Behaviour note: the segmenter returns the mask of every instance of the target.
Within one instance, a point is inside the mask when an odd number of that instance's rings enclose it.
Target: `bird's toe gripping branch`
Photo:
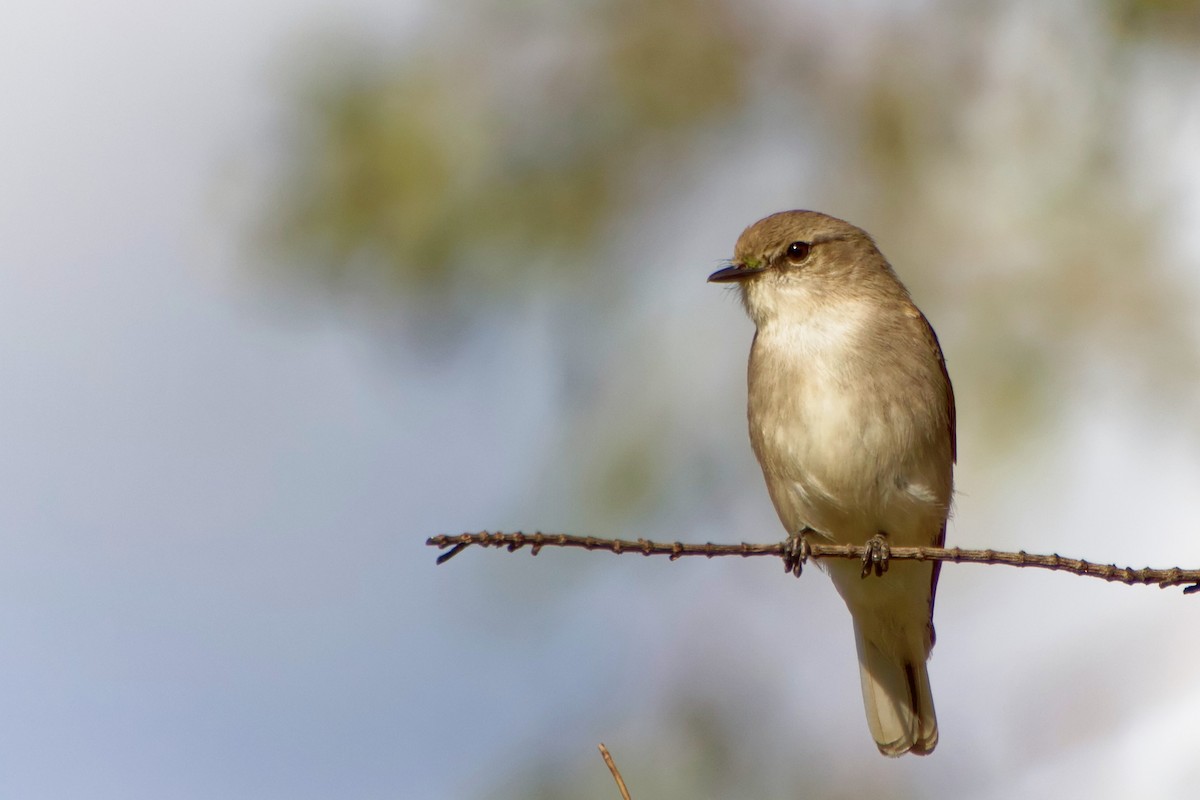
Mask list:
[[[861,577],[866,579],[872,572],[878,577],[883,575],[888,569],[890,557],[890,547],[887,541],[887,534],[883,531],[864,542],[866,548],[862,560],[863,565]]]
[[[807,537],[812,529],[806,527],[798,531],[789,534],[783,546],[783,555],[785,570],[797,577],[801,576],[803,565],[811,555],[811,547]]]

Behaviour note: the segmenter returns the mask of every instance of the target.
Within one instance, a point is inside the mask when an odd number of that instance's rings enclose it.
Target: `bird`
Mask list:
[[[880,752],[887,756],[931,754],[939,739],[927,663],[935,638],[933,611],[940,562],[887,560],[890,546],[943,546],[951,507],[956,449],[956,412],[952,386],[937,335],[868,233],[846,221],[814,211],[798,210],[772,214],[746,228],[736,242],[733,258],[707,280],[734,284],[756,329],[749,357],[747,411],[750,439],[776,512],[787,532],[792,564],[797,572],[810,542],[866,546],[864,565],[845,558],[821,562],[852,615],[867,724]]]

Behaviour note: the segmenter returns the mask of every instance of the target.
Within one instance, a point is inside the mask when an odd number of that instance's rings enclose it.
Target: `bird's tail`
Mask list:
[[[900,655],[885,650],[865,635],[856,619],[854,626],[863,696],[868,725],[881,753],[894,758],[909,752],[919,755],[931,754],[938,741],[938,730],[924,654]]]

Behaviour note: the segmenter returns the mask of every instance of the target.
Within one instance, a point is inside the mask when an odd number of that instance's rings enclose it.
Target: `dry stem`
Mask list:
[[[604,744],[600,742],[599,749],[601,754],[616,782],[620,793],[623,800],[631,800],[631,797],[620,773],[610,753]]]
[[[690,544],[679,542],[656,542],[644,539],[628,540],[559,534],[500,533],[484,531],[453,536],[441,535],[428,538],[425,544],[448,551],[436,558],[440,565],[470,546],[503,547],[512,552],[528,546],[534,556],[544,547],[570,547],[611,552],[617,554],[629,552],[647,555],[666,555],[672,560],[687,556],[717,557],[722,556],[772,556],[786,558],[786,543],[760,544]],[[992,564],[1049,569],[1129,584],[1157,585],[1161,588],[1186,584],[1185,593],[1200,592],[1200,570],[1186,570],[1176,567],[1165,569],[1119,567],[1058,556],[980,549],[917,547],[890,547],[890,558]],[[866,550],[863,546],[819,544],[810,542],[810,556],[814,558],[838,558],[863,559]]]

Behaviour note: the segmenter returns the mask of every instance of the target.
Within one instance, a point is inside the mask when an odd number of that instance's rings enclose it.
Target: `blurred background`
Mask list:
[[[931,758],[882,759],[866,732],[849,618],[827,579],[812,568],[797,582],[771,560],[681,561],[547,550],[537,557],[470,550],[437,569],[426,536],[487,529],[732,542],[783,538],[746,439],[743,371],[752,333],[734,294],[704,283],[745,226],[774,210],[814,207],[871,231],[939,332],[958,395],[959,463],[951,544],[1051,552],[1139,566],[1200,566],[1200,4],[1183,0],[784,3],[780,0],[591,0],[579,3],[274,0],[169,4],[16,0],[0,33],[0,759],[0,796],[31,798],[616,798],[595,744],[607,742],[636,798],[1043,797],[1189,797],[1200,777],[1200,598],[1025,570],[952,564],[943,570],[932,671],[942,742]]]

